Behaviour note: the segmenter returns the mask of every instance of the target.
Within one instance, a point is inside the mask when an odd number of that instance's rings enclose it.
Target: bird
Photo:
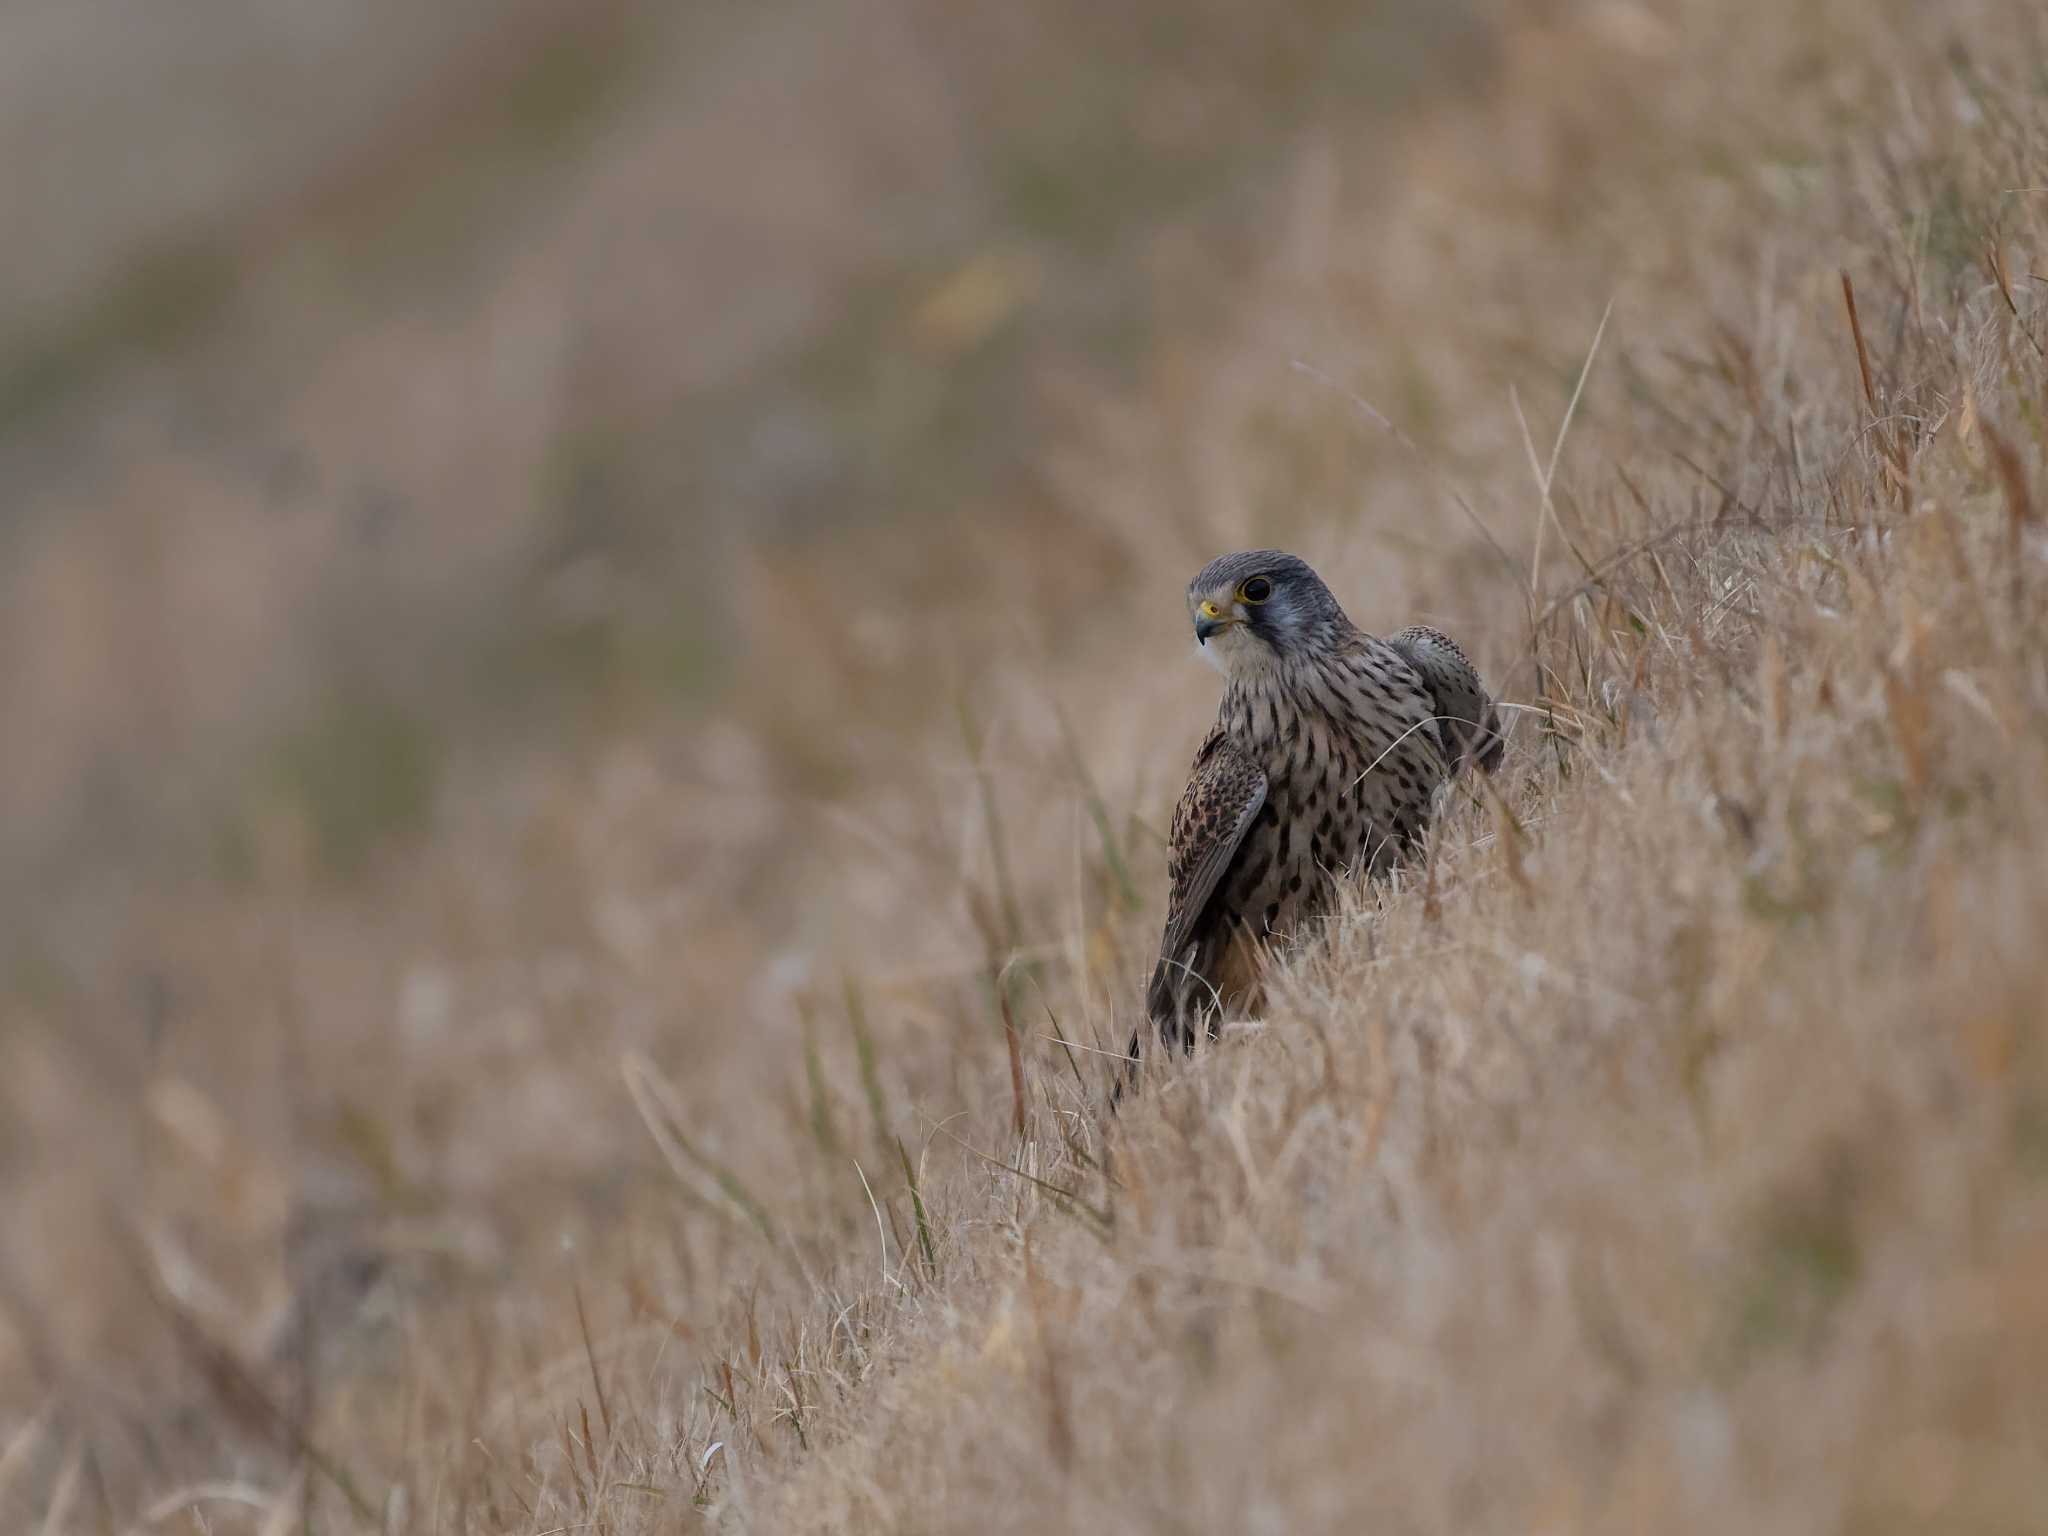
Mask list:
[[[1144,1001],[1149,1023],[1167,1046],[1191,1051],[1197,1036],[1212,1036],[1225,1011],[1257,1003],[1264,956],[1333,909],[1344,880],[1382,877],[1418,847],[1442,789],[1471,763],[1490,774],[1501,764],[1505,745],[1498,711],[1475,668],[1452,638],[1433,628],[1413,625],[1383,640],[1359,629],[1306,561],[1275,549],[1224,554],[1204,567],[1187,588],[1187,605],[1200,653],[1227,679],[1217,720],[1199,746],[1169,831],[1168,908],[1158,958]],[[1116,1094],[1135,1072],[1145,1027],[1139,1026]]]

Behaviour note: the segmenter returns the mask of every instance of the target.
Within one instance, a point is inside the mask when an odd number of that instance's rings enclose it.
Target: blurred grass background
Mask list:
[[[1392,1512],[1417,1529],[1909,1529],[2037,1507],[2042,1085],[2038,998],[2040,668],[2017,623],[2044,444],[2038,370],[2042,18],[2014,1],[1458,0],[966,8],[925,0],[439,5],[23,0],[0,17],[0,213],[11,239],[0,329],[0,1527],[278,1529],[1044,1528],[1316,1522]],[[1441,622],[1523,714],[1497,803],[1456,808],[1429,886],[1349,914],[1287,974],[1268,1036],[1218,1050],[1114,1123],[1086,1095],[1092,1049],[1121,1042],[1157,928],[1164,822],[1216,687],[1186,656],[1182,585],[1221,548],[1298,547],[1368,628]],[[1852,350],[1841,279],[1851,269],[1865,310]],[[1530,475],[1560,441],[1553,507]]]
[[[812,829],[762,805],[839,797],[875,771],[877,737],[953,713],[994,628],[1073,644],[1089,612],[1143,603],[1171,616],[1183,569],[1214,543],[1192,465],[1147,464],[1166,512],[1120,521],[1061,460],[1097,451],[1092,421],[1178,394],[1285,218],[1283,169],[1316,136],[1371,136],[1414,103],[1464,89],[1487,69],[1490,19],[1467,3],[961,7],[801,0],[762,6],[514,3],[146,6],[35,0],[0,16],[0,218],[12,235],[0,320],[0,719],[0,870],[8,1208],[25,1216],[0,1243],[0,1377],[31,1401],[83,1378],[150,1419],[151,1365],[178,1357],[120,1245],[143,1208],[201,1250],[229,1334],[260,1333],[297,1284],[279,1268],[307,1209],[461,1205],[410,1170],[467,1140],[495,1190],[539,1165],[601,1169],[619,1150],[608,1135],[565,1164],[549,1137],[617,1091],[606,1059],[578,1091],[547,1083],[555,1048],[513,1032],[499,1066],[535,1093],[573,1095],[536,1122],[508,1110],[459,1058],[438,1087],[397,1067],[389,1031],[447,1029],[445,946],[538,945],[541,969],[587,969],[585,888],[540,892],[583,858],[607,792],[661,826],[663,797],[687,796],[650,883],[687,907],[693,939],[669,981],[738,1019],[764,956],[795,967],[849,921],[817,892]],[[478,938],[474,879],[501,879],[511,935]],[[669,1017],[627,1031],[688,1053],[711,1022]],[[448,1098],[482,1098],[504,1137],[450,1121]],[[1262,493],[1274,538],[1285,534],[1293,484]],[[651,921],[622,896],[612,914],[622,932]],[[199,1162],[180,1177],[162,1137]]]
[[[1045,467],[1047,439],[1088,391],[1131,396],[1170,338],[1227,301],[1275,213],[1273,171],[1300,136],[1388,111],[1483,64],[1484,26],[1461,6],[1141,7],[1108,19],[1076,5],[999,18],[934,7],[444,6],[424,20],[372,4],[287,10],[220,3],[174,25],[112,5],[23,7],[7,24],[14,282],[0,311],[0,467],[9,488],[10,739],[3,772],[10,871],[41,873],[99,827],[123,856],[173,808],[234,815],[226,774],[283,733],[407,727],[433,737],[514,719],[519,734],[609,709],[700,704],[730,682],[745,631],[735,589],[747,559],[878,525],[943,549],[995,517],[1072,515]],[[398,814],[411,791],[368,797]]]

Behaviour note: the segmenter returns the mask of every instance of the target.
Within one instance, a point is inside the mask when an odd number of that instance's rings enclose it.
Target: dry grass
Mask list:
[[[2048,1505],[2048,697],[2048,419],[2044,394],[2048,38],[2032,6],[1692,3],[1569,7],[1506,27],[1491,81],[1372,140],[1308,131],[1289,160],[1265,262],[1212,331],[1163,350],[1130,394],[1080,391],[1040,524],[858,531],[744,566],[748,691],[688,733],[644,725],[510,766],[451,765],[430,835],[338,890],[289,814],[261,824],[242,877],[168,893],[120,933],[134,970],[22,999],[1,1042],[16,1146],[61,1146],[79,1113],[110,1129],[23,1194],[22,1225],[54,1240],[0,1272],[0,1359],[25,1388],[0,1433],[0,1511],[50,1529],[342,1529],[519,1531],[1155,1529],[2025,1531]],[[1286,967],[1266,1026],[1165,1071],[1111,1117],[1100,1050],[1125,1036],[1157,918],[1159,829],[1214,688],[1182,655],[1175,592],[1202,555],[1255,540],[1299,547],[1369,626],[1443,622],[1521,707],[1506,768],[1446,817],[1426,868],[1367,895]],[[161,1023],[152,1060],[109,1060],[85,1112],[63,1065],[137,1008]]]

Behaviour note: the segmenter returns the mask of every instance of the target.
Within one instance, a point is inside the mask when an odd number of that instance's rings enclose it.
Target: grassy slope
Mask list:
[[[1536,502],[1504,383],[1521,377],[1544,458],[1559,410],[1518,354],[1569,367],[1611,292],[1616,311],[1565,454],[1540,588],[1542,686],[1514,658],[1518,595],[1496,571],[1493,670],[1550,715],[1525,715],[1498,805],[1452,818],[1434,876],[1359,911],[1293,968],[1266,1032],[1172,1076],[1116,1124],[1081,1098],[1057,1053],[1030,1049],[1023,1136],[990,1101],[945,1128],[1030,1177],[971,1167],[934,1196],[938,1276],[898,1241],[844,1259],[765,1345],[761,1385],[704,1425],[729,1446],[714,1494],[767,1528],[978,1529],[2023,1529],[2048,1500],[2041,1378],[2048,1254],[2042,932],[2048,931],[2048,678],[2039,641],[2045,533],[2014,478],[2041,481],[2043,362],[1986,265],[1984,242],[2037,266],[2048,198],[2035,191],[2048,121],[2016,9],[1873,26],[1866,7],[1791,22],[1699,5],[1673,33],[1639,13],[1523,38],[1495,104],[1451,113],[1410,146],[1414,188],[1390,206],[1349,206],[1301,173],[1333,236],[1296,271],[1283,250],[1256,326],[1288,334],[1344,292],[1357,336],[1416,345],[1461,477],[1522,552]],[[1325,551],[1369,530],[1464,542],[1444,499],[1374,488],[1359,522],[1305,533]],[[1839,273],[1856,280],[1875,398],[1864,395]],[[1266,374],[1256,343],[1205,360],[1218,376]],[[1264,375],[1221,387],[1240,400],[1287,390]],[[786,1457],[799,1397],[812,1457]]]
[[[369,913],[301,886],[287,835],[245,891],[196,897],[149,936],[164,965],[206,977],[178,1006],[293,1020],[169,1068],[143,1097],[159,1308],[230,1344],[364,1499],[410,1530],[1348,1528],[2022,1529],[2048,1498],[2042,1419],[2048,1286],[2048,1067],[2040,1031],[2048,905],[2048,684],[2040,643],[2044,462],[2038,282],[2048,153],[2040,24],[2022,4],[1777,7],[1699,0],[1674,23],[1624,4],[1515,32],[1495,85],[1392,141],[1308,136],[1261,281],[1212,331],[1157,359],[1139,402],[1086,400],[1073,458],[1046,467],[1075,510],[1048,532],[975,531],[950,591],[929,591],[916,644],[855,608],[828,652],[793,625],[757,665],[821,682],[785,701],[838,748],[829,805],[777,777],[774,738],[721,728],[534,771],[492,801],[454,808]],[[1156,923],[1156,837],[1214,689],[1169,629],[1184,570],[1215,547],[1272,538],[1303,549],[1375,628],[1425,615],[1466,636],[1524,714],[1495,798],[1454,811],[1427,877],[1374,897],[1289,968],[1266,1029],[1163,1077],[1118,1121],[1100,1115],[1088,1046],[1118,1039]],[[0,1470],[84,1513],[97,1478],[120,1509],[233,1466],[266,1499],[299,1463],[205,1348],[70,1392]],[[319,1370],[179,1274],[267,1275],[278,1211],[317,1201],[244,1146],[293,1149],[300,1181],[352,1187],[392,1276],[359,1308],[346,1265],[303,1260],[299,1295]],[[748,572],[744,607],[815,612],[845,569],[917,570],[888,537]],[[1285,364],[1301,355],[1340,373],[1417,437],[1412,453]],[[1539,541],[1534,483],[1611,299]],[[860,703],[887,679],[965,696],[967,721]],[[90,1340],[105,1359],[140,1358],[141,1304]],[[770,888],[755,861],[788,821],[808,832]],[[236,1072],[305,1096],[313,1129],[259,1094],[235,1095]],[[1853,276],[1871,369],[1867,394],[1842,301]],[[326,1523],[349,1520],[333,1476],[306,1483]],[[995,991],[1020,1032],[1015,1099]],[[191,1083],[255,1107],[223,1124]],[[192,1411],[144,1416],[133,1403],[167,1392]]]

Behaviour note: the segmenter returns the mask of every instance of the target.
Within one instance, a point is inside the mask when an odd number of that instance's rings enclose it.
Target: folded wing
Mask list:
[[[1390,637],[1386,643],[1404,657],[1420,676],[1431,697],[1446,751],[1454,772],[1471,761],[1490,774],[1501,762],[1505,745],[1498,711],[1478,674],[1458,645],[1442,632],[1425,626],[1412,626]]]
[[[1190,992],[1205,985],[1194,973],[1190,960],[1201,939],[1205,914],[1223,876],[1266,800],[1267,780],[1264,771],[1250,757],[1229,742],[1220,727],[1212,731],[1197,753],[1192,775],[1174,815],[1169,844],[1169,906],[1158,962],[1147,996],[1147,1010],[1153,1021],[1177,1037]]]

